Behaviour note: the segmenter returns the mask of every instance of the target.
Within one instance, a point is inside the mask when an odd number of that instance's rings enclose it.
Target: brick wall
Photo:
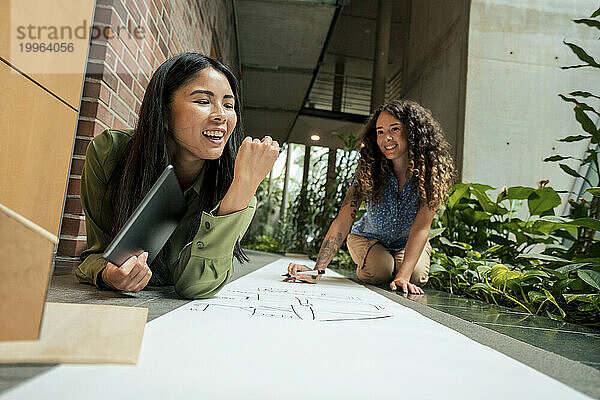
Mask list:
[[[213,53],[239,76],[237,46],[234,21],[233,0],[97,0],[96,4],[87,66],[68,187],[56,260],[58,264],[73,266],[78,264],[78,256],[86,246],[84,217],[80,202],[80,180],[87,146],[94,137],[109,128],[124,129],[134,128],[145,89],[154,70],[169,57],[185,51],[197,51],[208,55]]]

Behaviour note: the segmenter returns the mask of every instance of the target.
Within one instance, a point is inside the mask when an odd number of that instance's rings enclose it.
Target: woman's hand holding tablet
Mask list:
[[[147,285],[152,275],[151,271],[147,264],[148,253],[144,252],[139,256],[131,256],[124,264],[119,267],[109,262],[102,272],[101,276],[104,283],[111,288],[128,292],[139,292]]]

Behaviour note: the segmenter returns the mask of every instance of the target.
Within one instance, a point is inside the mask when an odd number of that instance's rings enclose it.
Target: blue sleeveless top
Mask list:
[[[362,218],[354,223],[350,233],[364,237],[370,240],[375,239],[379,241],[387,248],[394,251],[398,251],[404,249],[406,245],[411,227],[415,219],[419,206],[419,196],[417,191],[413,191],[413,177],[410,178],[399,192],[398,181],[394,174],[391,174],[386,184],[383,195],[379,202],[376,205],[369,201],[366,202],[366,211]]]

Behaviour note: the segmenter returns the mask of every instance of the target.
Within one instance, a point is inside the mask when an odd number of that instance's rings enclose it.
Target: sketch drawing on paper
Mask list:
[[[311,293],[307,291],[282,289],[267,287],[260,287],[255,291],[225,289],[221,291],[217,297],[204,300],[198,300],[189,304],[189,311],[208,312],[222,311],[228,309],[254,316],[316,321],[329,321],[370,320],[391,318],[393,314],[387,313],[384,306],[366,301],[357,296],[332,295],[324,293]]]

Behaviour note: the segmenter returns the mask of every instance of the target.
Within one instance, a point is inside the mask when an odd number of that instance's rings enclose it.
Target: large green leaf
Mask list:
[[[492,282],[492,286],[493,286],[499,289],[503,288],[507,281],[519,278],[521,275],[521,273],[517,271],[512,271],[508,269],[509,268],[502,264],[495,264],[488,273],[488,275]]]
[[[491,254],[499,250],[505,246],[497,244],[489,248],[483,252],[483,255]]]
[[[513,200],[518,200],[527,199],[531,193],[532,193],[536,190],[534,188],[521,186],[513,186],[515,187],[510,187],[500,193],[497,199],[497,202],[500,202],[506,199]],[[562,157],[560,156],[554,156],[557,157]]]
[[[586,192],[588,192],[594,196],[595,197],[600,197],[600,187],[591,187],[586,190]]]
[[[599,143],[598,137],[599,133],[594,123],[585,112],[581,107],[575,107],[575,113],[576,119],[580,124],[584,130],[586,132],[592,135],[592,143]]]
[[[458,184],[454,185],[452,193],[448,199],[448,208],[452,209],[461,199],[469,196],[468,191],[469,193],[469,184],[463,183]]]
[[[535,221],[532,226],[532,231],[539,232],[540,232],[546,235],[558,229],[560,229],[562,224],[548,221],[539,219],[541,220],[539,220]]]
[[[535,259],[546,261],[559,262],[570,262],[570,260],[554,256],[543,254],[535,254],[531,253],[529,254],[521,254],[516,258]]]
[[[447,272],[446,268],[445,268],[441,265],[437,263],[434,263],[430,265],[430,273],[436,273]]]
[[[561,200],[559,196],[553,188],[547,187],[543,187],[537,189],[529,195],[528,200],[528,205],[529,211],[531,215],[540,215],[549,210],[551,210],[561,204]]]
[[[484,184],[476,183],[471,183],[471,187],[485,193],[486,192],[491,190],[495,190],[496,188],[492,186]]]
[[[592,270],[585,270],[579,269],[581,270],[577,270],[577,274],[581,280],[582,279],[585,282],[599,290],[600,290],[600,272],[599,272]]]
[[[554,155],[546,158],[542,161],[547,162],[553,162],[560,161],[568,159],[570,159],[573,157],[567,156]]]
[[[576,171],[567,165],[565,164],[559,164],[559,166],[563,171],[572,176],[576,177],[585,178],[581,175]]]
[[[556,272],[557,271],[564,274],[568,274],[569,272],[577,270],[583,267],[588,266],[591,264],[586,262],[585,262],[583,263],[578,263],[568,264],[558,268],[556,268]]]
[[[564,41],[563,43],[567,45],[571,50],[579,59],[588,65],[575,66],[565,67],[561,67],[562,69],[566,69],[579,67],[584,66],[590,66],[600,68],[600,64],[597,63],[592,56],[591,56],[584,50],[580,47],[572,43]]]
[[[591,138],[593,136],[585,135],[571,135],[573,136],[568,136],[564,138],[560,139],[557,140],[560,142],[573,142]]]
[[[596,28],[600,30],[600,21],[595,20],[591,19],[587,19],[583,18],[585,19],[577,19],[572,21],[579,24],[584,24],[588,26]]]
[[[579,218],[570,222],[569,224],[581,227],[592,229],[599,231],[600,231],[600,220],[595,219],[591,218]]]
[[[600,300],[600,294],[565,294],[563,295],[567,303],[569,303],[573,301],[579,301],[591,303],[598,303]]]
[[[577,108],[581,109],[581,110],[594,112],[595,114],[600,115],[594,108],[586,103],[578,101],[577,99],[570,97],[565,96],[561,94],[559,94],[559,96],[563,101],[575,104],[577,105]]]
[[[444,228],[436,228],[430,229],[429,237],[429,241],[430,240],[442,234],[446,229],[446,227],[442,227]]]
[[[575,91],[568,94],[579,97],[589,98],[587,97],[592,97],[600,99],[600,97],[593,94],[589,92],[583,91]]]

